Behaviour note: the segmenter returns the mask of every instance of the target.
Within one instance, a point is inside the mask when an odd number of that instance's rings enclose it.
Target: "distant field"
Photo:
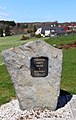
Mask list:
[[[14,97],[16,97],[15,91],[11,81],[11,79],[9,75],[5,65],[3,64],[2,55],[1,57],[1,52],[5,49],[6,49],[20,45],[30,41],[38,39],[38,38],[28,39],[30,40],[20,41],[20,40],[22,36],[23,35],[15,35],[17,36],[1,37],[0,38],[0,105],[9,101]],[[71,93],[72,94],[76,94],[76,48],[71,48],[73,49],[63,49],[63,70],[62,74],[61,89],[66,90],[66,91]],[[76,41],[76,35],[73,35],[69,36],[63,36],[59,37],[47,38],[39,38],[40,39],[44,39],[47,43],[58,46],[61,44],[74,43],[72,42]]]

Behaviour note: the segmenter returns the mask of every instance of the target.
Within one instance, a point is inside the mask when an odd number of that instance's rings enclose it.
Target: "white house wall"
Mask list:
[[[49,36],[50,34],[50,30],[45,30],[45,36]]]
[[[41,34],[41,32],[42,28],[38,28],[36,32],[35,33],[36,35]]]

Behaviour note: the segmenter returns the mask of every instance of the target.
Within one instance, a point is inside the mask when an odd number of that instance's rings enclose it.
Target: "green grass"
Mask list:
[[[24,41],[20,41],[20,40],[22,36],[23,35],[17,35],[17,36],[1,37],[0,38],[0,105],[9,101],[14,97],[16,97],[16,95],[13,85],[11,81],[10,75],[9,75],[5,65],[1,63],[3,63],[3,62],[2,58],[1,53],[4,49],[7,49],[13,47],[18,46],[27,42],[34,40],[38,39],[37,38],[35,39],[35,38]],[[66,91],[71,93],[72,94],[76,94],[76,48],[71,48],[73,49],[63,49],[63,65],[62,76],[61,85],[61,89],[66,90]],[[75,40],[76,42],[76,35],[72,36],[73,35],[69,36],[63,36],[59,37],[47,38],[42,38],[40,39],[45,39],[46,42],[53,45],[53,44],[57,44],[55,45],[58,46],[62,43],[62,44],[73,43]]]
[[[15,91],[13,85],[11,81],[11,79],[8,73],[5,65],[1,65],[0,68],[0,105],[9,101],[14,97],[16,96]]]
[[[73,49],[63,50],[63,70],[62,75],[61,88],[68,91],[69,92],[73,94],[76,94],[76,48],[71,48]]]
[[[72,94],[76,94],[76,48],[71,48],[73,49],[70,48],[68,49],[63,49],[63,65],[62,76],[61,85],[61,89],[65,90],[66,91],[71,93]],[[64,36],[53,38],[46,39],[45,41],[52,45],[55,44],[56,44],[57,48],[60,44],[65,44],[74,43],[72,42],[76,41],[76,35],[73,36],[73,35],[69,36]]]
[[[76,41],[76,34],[73,35],[65,36],[52,37],[48,39],[44,40],[47,42],[52,45],[56,44],[56,46],[60,46],[58,45],[63,44],[74,43],[72,42]]]

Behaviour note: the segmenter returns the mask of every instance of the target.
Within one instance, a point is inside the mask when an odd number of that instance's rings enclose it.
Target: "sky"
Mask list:
[[[76,0],[0,0],[0,20],[6,20],[18,22],[50,22],[48,21],[52,22],[56,21],[61,22],[76,22]]]

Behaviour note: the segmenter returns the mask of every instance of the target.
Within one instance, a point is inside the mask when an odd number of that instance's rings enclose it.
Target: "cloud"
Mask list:
[[[4,17],[2,16],[8,16],[8,12],[7,14],[5,10],[6,10],[6,7],[4,6],[0,6],[0,16]]]
[[[0,16],[8,16],[8,13],[0,13]]]
[[[0,20],[3,19],[7,19],[9,15],[6,11],[6,7],[4,6],[0,6]]]
[[[7,7],[3,7],[4,11],[6,8]]]
[[[0,7],[1,10],[5,10],[6,9],[5,5],[4,7],[0,6]]]

